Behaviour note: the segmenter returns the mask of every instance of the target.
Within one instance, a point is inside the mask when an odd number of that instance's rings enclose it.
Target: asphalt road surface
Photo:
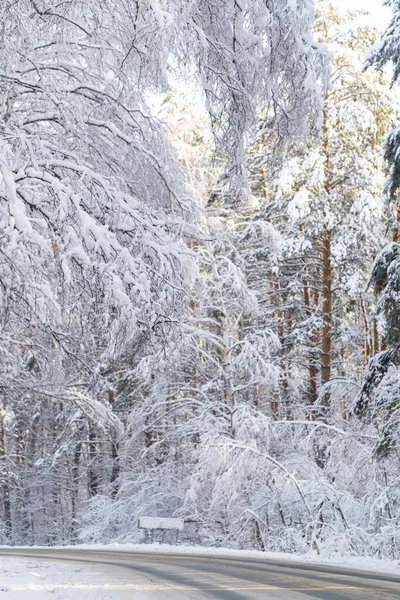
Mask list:
[[[0,549],[0,556],[12,556],[33,559],[46,559],[83,568],[89,582],[92,575],[95,582],[90,588],[98,590],[98,598],[106,597],[121,600],[204,600],[208,599],[229,600],[304,600],[316,599],[327,600],[389,600],[400,599],[400,576],[368,573],[349,569],[299,563],[248,558],[185,554],[94,550],[68,549],[10,549]],[[91,586],[71,583],[71,588],[84,590]]]

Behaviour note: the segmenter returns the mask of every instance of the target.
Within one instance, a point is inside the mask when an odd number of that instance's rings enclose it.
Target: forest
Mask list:
[[[138,517],[181,517],[187,524],[182,541],[200,545],[301,553],[335,554],[398,558],[400,550],[400,105],[400,2],[387,0],[394,14],[384,33],[358,12],[343,12],[329,0],[4,0],[0,2],[0,545],[55,545],[142,541]]]

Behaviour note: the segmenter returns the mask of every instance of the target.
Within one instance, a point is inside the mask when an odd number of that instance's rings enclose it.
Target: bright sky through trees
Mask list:
[[[336,5],[343,10],[364,10],[369,12],[370,14],[369,22],[374,25],[382,28],[386,27],[389,21],[391,13],[391,9],[386,6],[382,6],[381,0],[337,0]]]

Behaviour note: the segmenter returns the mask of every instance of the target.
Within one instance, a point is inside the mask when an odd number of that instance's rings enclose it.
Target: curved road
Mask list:
[[[400,577],[392,575],[383,575],[327,566],[218,555],[214,556],[186,554],[117,551],[68,549],[11,549],[0,548],[0,556],[50,560],[54,563],[60,561],[85,571],[88,582],[92,576],[95,584],[87,585],[71,582],[70,589],[94,589],[99,593],[95,597],[128,600],[203,600],[209,599],[228,600],[304,600],[316,599],[327,600],[389,600],[400,599]]]

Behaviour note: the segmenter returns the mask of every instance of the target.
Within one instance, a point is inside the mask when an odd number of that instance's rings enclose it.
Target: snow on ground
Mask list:
[[[314,551],[304,555],[274,552],[266,552],[246,550],[236,550],[225,548],[190,546],[179,545],[173,546],[166,544],[115,544],[105,545],[80,545],[75,547],[80,549],[93,550],[147,552],[183,554],[214,555],[272,560],[278,560],[309,564],[312,563],[334,567],[340,567],[370,572],[400,575],[400,560],[394,560],[380,559],[368,557],[354,557],[335,555],[328,557],[319,557]]]
[[[158,586],[147,577],[143,577],[136,573],[133,579],[128,572],[108,564],[106,570],[102,564],[75,563],[46,559],[11,558],[0,556],[0,600],[127,600],[132,598],[132,594],[141,600],[154,599]]]
[[[31,558],[16,558],[0,556],[0,600],[52,599],[61,600],[111,600],[132,597],[132,592],[139,598],[144,599],[158,597],[160,591],[157,581],[136,570],[134,579],[130,573],[108,564],[106,571],[103,564],[79,563],[79,550],[98,550],[124,552],[190,554],[195,555],[253,558],[279,561],[284,560],[297,563],[315,564],[344,567],[353,569],[383,573],[400,574],[400,562],[367,558],[346,557],[320,558],[312,554],[303,556],[280,553],[232,550],[224,548],[205,548],[186,546],[174,546],[163,544],[134,545],[130,544],[112,544],[110,545],[85,545],[75,546],[78,560],[73,562]],[[49,550],[63,550],[64,548],[39,548]],[[176,596],[169,587],[172,598]]]
[[[74,598],[70,596],[61,593],[63,582],[76,582],[80,574],[81,569],[68,566],[58,563],[54,564],[47,561],[15,558],[10,558],[0,557],[0,597],[9,600],[21,600],[27,597],[27,592],[38,592],[37,597],[42,597],[43,599],[51,593],[53,598],[61,599]],[[54,584],[58,585],[55,589]]]

